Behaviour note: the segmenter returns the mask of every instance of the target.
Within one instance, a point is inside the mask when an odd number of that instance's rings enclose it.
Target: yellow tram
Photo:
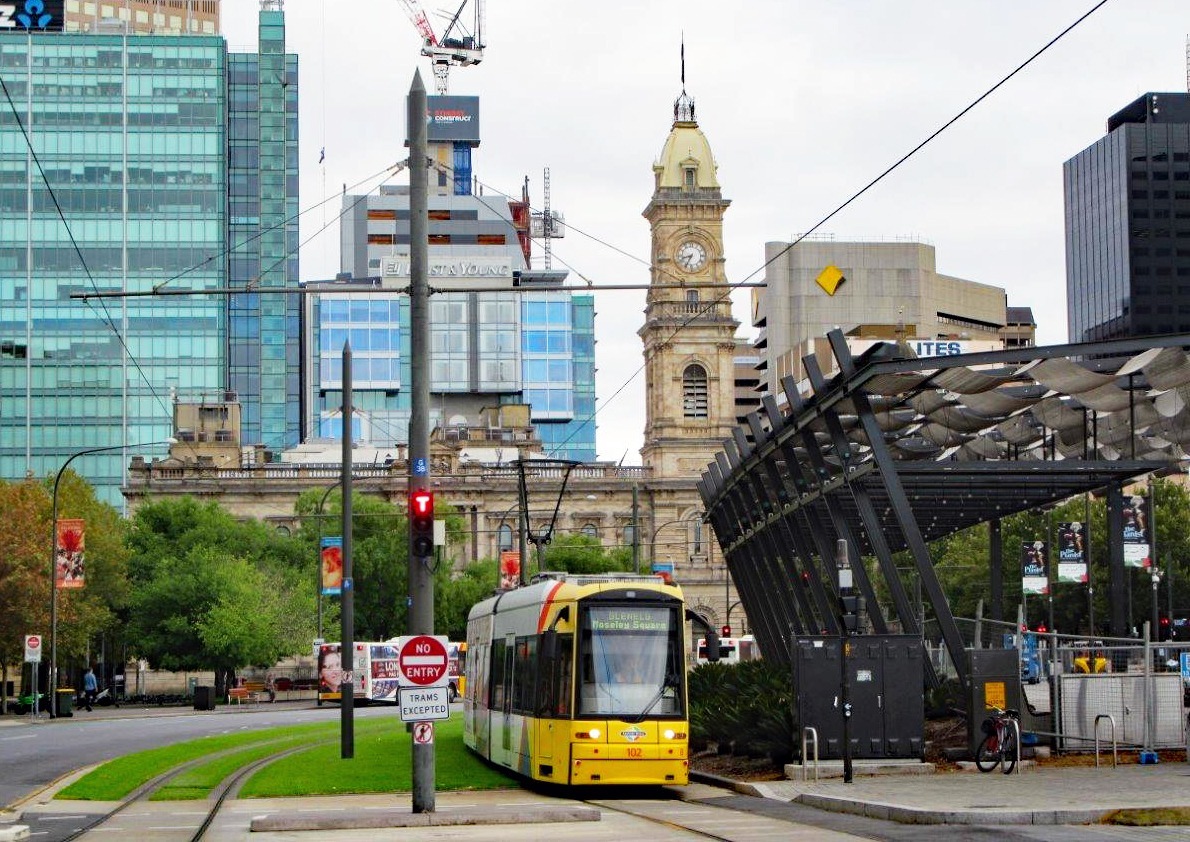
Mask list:
[[[612,784],[684,784],[688,782],[688,732],[685,657],[686,617],[681,588],[647,576],[541,573],[526,587],[502,592],[474,606],[469,614],[465,671],[468,679],[464,696],[464,738],[468,747],[492,762],[535,780],[571,785]]]

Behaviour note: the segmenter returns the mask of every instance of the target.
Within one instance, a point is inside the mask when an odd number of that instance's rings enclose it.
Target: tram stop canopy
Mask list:
[[[802,358],[811,390],[804,395],[792,377],[783,378],[784,406],[769,394],[704,472],[698,486],[744,607],[766,656],[788,662],[792,635],[838,633],[836,557],[843,541],[850,559],[875,556],[903,632],[919,634],[918,621],[893,564],[892,553],[909,549],[961,680],[966,683],[964,647],[932,567],[926,543],[965,528],[1184,464],[1190,449],[1190,334],[919,358],[904,344],[882,343],[853,358],[840,330],[827,334],[837,373],[828,378],[816,356]],[[875,633],[888,634],[888,621],[878,608],[872,584],[862,565],[854,564],[854,583],[866,600]]]

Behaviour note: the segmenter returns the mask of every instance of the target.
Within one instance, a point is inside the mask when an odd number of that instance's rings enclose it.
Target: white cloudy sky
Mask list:
[[[686,38],[686,85],[716,156],[724,196],[732,200],[725,224],[728,278],[741,282],[762,267],[765,241],[787,240],[807,230],[1097,4],[1095,0],[755,0],[749,2],[486,0],[485,61],[451,73],[451,93],[481,96],[481,144],[474,157],[475,175],[492,188],[515,194],[528,175],[532,202],[540,207],[543,168],[550,167],[552,208],[565,213],[569,236],[553,245],[556,258],[596,284],[648,282],[649,235],[642,213],[652,190],[651,167],[668,133],[679,83],[679,43]],[[1044,344],[1065,341],[1062,163],[1103,135],[1107,117],[1146,91],[1185,91],[1190,7],[1182,0],[1110,0],[1015,77],[820,230],[844,238],[918,238],[936,246],[939,272],[1007,288],[1009,304],[1032,306]],[[404,99],[417,69],[433,93],[432,75],[400,0],[289,0],[285,5],[289,48],[301,57],[301,206],[307,208],[405,157]],[[638,464],[644,416],[639,327],[644,292],[607,292],[597,294],[598,450],[600,458]],[[301,251],[303,278],[326,278],[338,270],[337,200],[303,217],[303,241],[329,220],[331,227]],[[223,29],[232,49],[255,49],[258,2],[226,0]],[[436,29],[445,25],[437,10],[457,4],[423,0]],[[736,315],[749,335],[747,297],[737,292]]]

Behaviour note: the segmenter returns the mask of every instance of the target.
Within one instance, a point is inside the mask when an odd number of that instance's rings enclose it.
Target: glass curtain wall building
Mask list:
[[[300,303],[297,296],[263,291],[297,287],[298,271],[298,56],[285,54],[285,20],[282,11],[267,10],[260,12],[259,53],[228,55],[229,280],[232,287],[260,290],[231,296],[228,301],[228,387],[241,402],[241,440],[277,452],[300,441]]]
[[[1108,119],[1108,134],[1064,164],[1068,326],[1070,342],[1083,342],[1190,331],[1190,95],[1181,93],[1147,93]]]
[[[222,38],[9,32],[0,35],[0,75],[7,95],[0,105],[0,389],[0,477],[51,476],[68,457],[84,449],[161,441],[171,434],[171,392],[217,391],[225,379],[225,301],[219,296],[70,299],[71,292],[144,291],[184,273],[187,288],[216,288],[226,284],[224,261],[208,259],[223,253],[226,234],[226,50]],[[117,505],[130,451],[116,450],[79,459],[71,466],[95,484],[100,498]]]

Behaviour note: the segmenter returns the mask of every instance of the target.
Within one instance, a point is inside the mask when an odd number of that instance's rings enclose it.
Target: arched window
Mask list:
[[[291,531],[289,527],[285,525],[278,525],[276,528],[276,532],[280,535],[287,537],[291,536]]]
[[[513,535],[511,526],[507,524],[501,524],[497,532],[498,548],[501,550],[507,550],[512,548],[513,544]]]
[[[690,529],[689,533],[691,550],[691,555],[701,555],[703,552],[703,526],[702,521],[696,518],[690,522]]]
[[[582,534],[592,538],[598,538],[598,529],[596,525],[592,523],[586,523],[581,530]]]
[[[684,369],[683,376],[683,417],[688,418],[708,418],[708,381],[706,371],[701,365],[691,364]]]

